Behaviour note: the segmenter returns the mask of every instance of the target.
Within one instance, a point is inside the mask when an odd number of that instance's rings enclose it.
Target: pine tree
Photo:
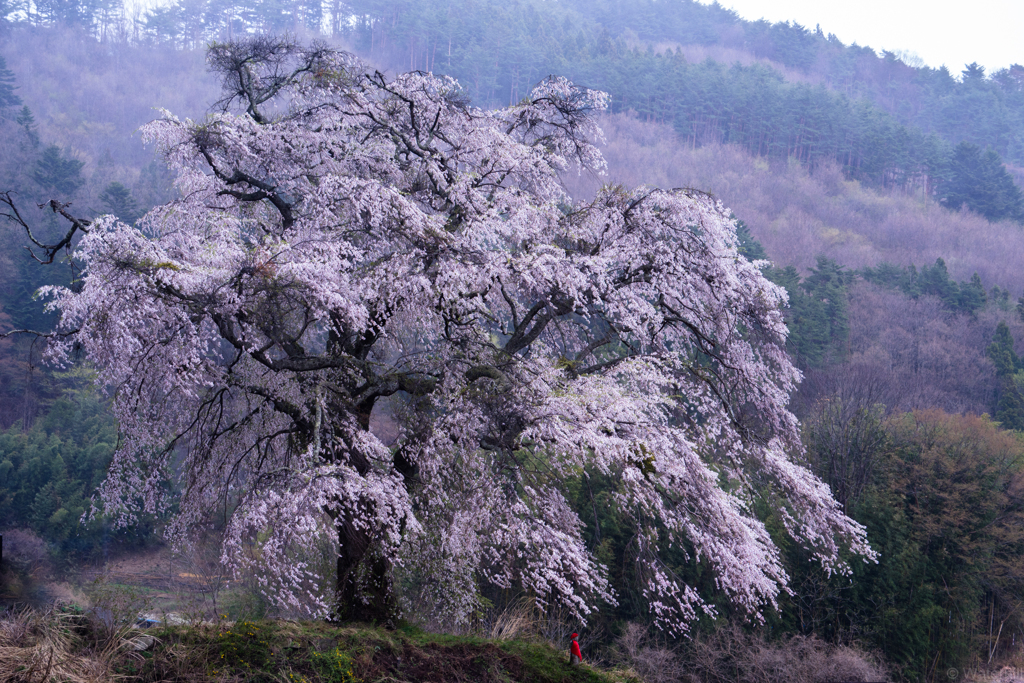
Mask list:
[[[751,261],[764,260],[768,258],[762,244],[752,236],[748,227],[743,220],[736,220],[736,226],[737,248],[740,254]],[[729,218],[735,219],[734,215]]]
[[[847,339],[849,328],[847,314],[847,286],[853,276],[834,261],[823,256],[817,256],[817,269],[811,269],[810,274],[801,285],[820,305],[824,323],[827,327],[829,342],[833,346],[842,344]]]
[[[37,163],[32,175],[35,181],[44,192],[56,194],[60,198],[72,197],[84,181],[80,173],[85,163],[71,156],[65,156],[58,145],[50,145],[43,152]]]
[[[938,257],[932,267],[922,266],[917,282],[921,294],[937,296],[948,306],[955,307],[959,299],[959,288],[956,282],[950,279],[944,259]]]
[[[785,288],[789,297],[789,306],[785,314],[790,334],[787,343],[787,349],[801,367],[817,367],[831,357],[840,357],[844,352],[849,329],[847,314],[847,287],[853,275],[831,260],[819,255],[816,269],[811,269],[809,277],[802,280],[794,267],[765,269],[765,274],[771,281]]]
[[[13,91],[17,88],[14,84],[15,80],[15,76],[7,67],[6,60],[0,55],[0,110],[21,105],[22,101]]]
[[[1024,383],[1024,373],[1020,372],[1005,379],[995,408],[995,418],[1004,429],[1024,430],[1024,394],[1022,390]]]
[[[16,119],[16,123],[24,129],[30,146],[34,148],[38,147],[40,141],[33,114],[27,105],[24,104]]]
[[[963,141],[957,146],[949,163],[949,180],[940,184],[939,188],[943,203],[953,210],[965,206],[993,221],[1007,219],[1024,223],[1024,196],[1004,166],[1000,157],[992,148],[982,152],[980,146]]]
[[[139,218],[138,207],[129,189],[119,182],[111,182],[99,196],[106,210],[120,219],[123,223],[132,224]]]
[[[965,312],[973,315],[979,310],[984,307],[987,301],[987,295],[978,273],[975,272],[969,282],[961,283],[959,290],[959,308]]]
[[[988,357],[993,361],[1000,384],[993,413],[1004,428],[1011,429],[1024,429],[1024,372],[1024,364],[1014,351],[1014,341],[1005,322],[1000,321],[996,329],[993,340],[986,351]]]
[[[1001,321],[997,326],[992,343],[988,346],[986,353],[995,365],[997,376],[1001,378],[1012,375],[1021,369],[1021,362],[1014,350],[1014,341],[1005,322]]]

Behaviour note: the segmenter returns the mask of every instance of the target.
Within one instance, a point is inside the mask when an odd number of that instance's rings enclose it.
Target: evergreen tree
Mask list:
[[[958,283],[951,279],[944,259],[938,258],[932,266],[923,266],[919,272],[913,264],[905,268],[884,262],[873,268],[867,267],[858,272],[864,280],[891,289],[899,290],[911,298],[927,295],[937,297],[947,309],[957,312],[963,312],[973,315],[986,306],[989,299],[979,275],[975,272],[970,281]],[[1009,293],[995,285],[992,290],[992,299],[995,304],[1005,308],[1009,308]]]
[[[818,366],[827,360],[843,356],[849,331],[847,312],[847,288],[856,274],[845,270],[834,261],[819,255],[816,269],[811,269],[807,278],[803,279],[792,265],[785,268],[768,267],[764,270],[766,277],[786,289],[789,297],[789,306],[786,312],[786,321],[790,332],[786,350],[803,366]],[[767,255],[762,245],[751,234],[744,221],[736,220],[736,233],[739,253],[750,260],[767,260]]]
[[[1022,368],[1020,360],[1014,351],[1014,341],[1005,322],[1001,321],[997,326],[992,343],[988,346],[986,353],[993,362],[995,366],[997,377],[1003,378],[1012,375]]]
[[[16,119],[16,123],[23,128],[27,137],[29,144],[32,148],[38,147],[40,141],[33,114],[27,105],[24,104]]]
[[[913,284],[916,280],[916,269],[913,270],[913,278],[911,272],[912,266],[905,268],[883,261],[873,268],[865,267],[859,273],[864,280],[889,289],[900,290],[909,295]]]
[[[817,256],[817,269],[810,269],[810,274],[801,285],[805,290],[821,304],[823,314],[828,326],[830,339],[834,343],[844,341],[848,334],[847,301],[847,287],[855,274],[846,271],[834,261],[823,256]]]
[[[956,282],[950,279],[944,259],[938,258],[933,266],[923,266],[917,279],[917,286],[920,294],[936,296],[949,306],[955,308],[959,302],[959,288]]]
[[[984,307],[987,301],[987,294],[981,281],[979,275],[975,272],[970,281],[966,283],[962,283],[959,289],[959,308],[964,311],[972,315]]]
[[[7,67],[6,60],[0,55],[0,111],[10,107],[14,107],[22,104],[21,99],[13,91],[17,88],[14,84],[15,80],[15,76]]]
[[[824,256],[818,256],[816,269],[811,269],[807,278],[802,280],[794,267],[778,268],[766,268],[765,275],[771,280],[786,289],[789,296],[789,306],[785,314],[790,333],[787,343],[787,349],[801,367],[818,367],[828,360],[839,358],[844,354],[849,330],[847,315],[847,288],[854,275]]]
[[[85,163],[73,157],[64,155],[60,147],[56,145],[49,145],[43,152],[36,164],[32,177],[41,189],[46,193],[56,194],[58,196],[46,198],[67,198],[73,196],[84,182],[80,173]]]
[[[1007,312],[1011,310],[1010,297],[1010,293],[1008,289],[1002,288],[995,284],[987,295],[986,303],[991,302],[1002,311]]]
[[[1004,429],[1024,430],[1024,370],[1004,379],[995,408],[995,418]]]
[[[992,343],[988,346],[986,353],[994,363],[999,384],[995,405],[993,412],[996,418],[1005,429],[1024,429],[1024,367],[1024,363],[1015,352],[1013,339],[1006,323],[1001,321],[997,326]]]
[[[985,68],[975,62],[966,65],[964,70],[962,72],[963,82],[984,81],[985,77]]]
[[[105,3],[98,0],[35,0],[34,5],[35,12],[31,15],[35,23],[46,25],[91,27],[97,15]]]
[[[754,238],[750,232],[749,228],[742,220],[736,220],[736,233],[739,253],[749,260],[753,261],[760,260],[767,260],[767,255],[761,243]]]
[[[119,182],[111,182],[99,196],[106,210],[117,217],[123,222],[133,224],[140,216],[137,205],[129,189]]]
[[[998,154],[991,147],[983,152],[979,146],[968,142],[961,142],[956,148],[949,164],[949,178],[938,186],[943,203],[953,209],[957,209],[964,205],[991,220],[1012,220],[1024,223],[1024,196],[1005,168]]]

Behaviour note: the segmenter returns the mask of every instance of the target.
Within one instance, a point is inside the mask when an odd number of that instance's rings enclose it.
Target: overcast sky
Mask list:
[[[813,30],[818,23],[826,35],[833,32],[845,44],[856,43],[874,48],[876,52],[904,50],[916,53],[928,66],[937,67],[945,64],[956,76],[966,63],[975,62],[985,66],[988,73],[1015,63],[1024,64],[1024,0],[718,0],[722,5],[734,9],[744,19],[756,20],[762,18],[772,21],[793,20]]]

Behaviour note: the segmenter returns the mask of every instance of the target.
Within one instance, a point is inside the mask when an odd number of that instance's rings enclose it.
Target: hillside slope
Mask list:
[[[641,121],[628,115],[612,115],[601,119],[607,142],[601,147],[609,166],[606,176],[585,175],[566,179],[576,197],[587,197],[602,183],[696,188],[713,193],[749,226],[752,235],[764,246],[770,259],[779,265],[793,265],[806,272],[820,254],[853,269],[885,263],[922,266],[943,257],[952,277],[967,281],[976,271],[987,289],[997,285],[1017,295],[1024,290],[1024,229],[1010,221],[994,223],[969,212],[950,212],[928,197],[867,187],[856,181],[846,180],[837,166],[824,164],[813,170],[793,161],[770,161],[751,155],[736,145],[710,145],[694,148],[683,143],[669,126]]]

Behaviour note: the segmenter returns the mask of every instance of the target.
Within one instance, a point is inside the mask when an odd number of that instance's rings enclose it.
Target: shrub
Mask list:
[[[736,625],[719,629],[712,635],[694,639],[690,646],[691,665],[687,674],[682,680],[691,683],[733,683],[740,681],[747,683],[834,683],[860,681],[887,681],[887,672],[874,657],[854,647],[831,645],[814,636],[794,636],[781,642],[769,642],[762,635],[746,633]]]
[[[310,656],[310,662],[321,683],[355,683],[356,679],[353,674],[353,662],[351,656],[346,652],[337,647],[327,652],[312,652]]]

